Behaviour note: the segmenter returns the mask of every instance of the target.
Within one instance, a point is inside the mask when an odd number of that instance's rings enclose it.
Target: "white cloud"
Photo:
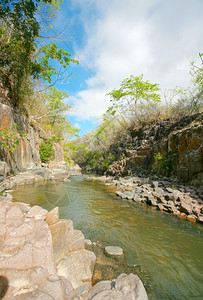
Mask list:
[[[132,74],[135,75],[144,74],[144,79],[149,80],[153,83],[159,83],[162,88],[173,88],[177,86],[185,86],[189,84],[189,62],[197,57],[198,53],[203,50],[203,20],[202,16],[203,6],[203,0],[110,0],[99,0],[95,1],[91,0],[74,0],[74,5],[81,8],[80,19],[86,31],[86,41],[85,46],[81,49],[76,49],[78,56],[83,58],[86,63],[86,67],[94,71],[94,75],[87,80],[87,88],[77,93],[71,99],[79,109],[74,114],[82,118],[92,118],[105,112],[109,102],[105,94],[114,88],[118,88],[122,80]]]
[[[102,115],[105,111],[109,104],[110,104],[108,99],[105,95],[107,91],[106,90],[102,88],[103,89],[89,89],[78,92],[75,97],[70,97],[70,101],[74,103],[74,107],[78,108],[77,109],[73,111],[69,112],[69,115],[73,115],[78,117],[80,119],[93,119]]]

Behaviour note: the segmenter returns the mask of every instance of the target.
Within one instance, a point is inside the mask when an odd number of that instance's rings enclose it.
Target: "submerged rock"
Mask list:
[[[115,259],[119,261],[123,261],[125,258],[124,254],[123,249],[117,246],[106,246],[104,250],[104,253],[109,257],[115,258]]]

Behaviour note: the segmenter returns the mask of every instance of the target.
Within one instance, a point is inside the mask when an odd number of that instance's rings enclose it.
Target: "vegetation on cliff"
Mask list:
[[[199,53],[200,65],[194,65],[193,61],[190,66],[190,72],[192,76],[191,85],[188,89],[178,88],[171,90],[166,90],[163,96],[161,97],[158,84],[153,84],[148,81],[144,81],[143,75],[137,76],[131,76],[123,80],[119,89],[115,89],[108,94],[111,98],[111,105],[103,116],[99,126],[95,131],[75,141],[71,149],[73,159],[86,170],[102,173],[108,170],[109,166],[116,161],[125,169],[124,165],[129,163],[129,156],[139,164],[142,156],[147,155],[150,150],[151,144],[163,138],[167,137],[163,131],[168,134],[181,126],[176,123],[182,124],[183,127],[193,120],[189,117],[197,114],[203,110],[203,54]],[[168,176],[171,175],[173,161],[169,153],[157,147],[156,152],[153,152],[149,155],[152,162],[147,170]],[[117,172],[117,174],[124,175],[128,173]],[[164,100],[160,104],[161,98]],[[183,122],[178,122],[183,118]],[[150,134],[147,133],[151,130]]]
[[[77,130],[72,127],[65,116],[72,106],[67,104],[68,94],[53,87],[54,83],[60,83],[61,79],[66,82],[69,77],[68,66],[72,63],[78,63],[78,61],[72,58],[72,55],[63,49],[59,48],[54,40],[51,23],[62,0],[28,0],[30,1],[16,0],[12,1],[2,0],[0,6],[0,34],[1,38],[0,49],[0,90],[1,102],[7,104],[17,113],[27,118],[27,122],[37,129],[45,132],[45,139],[49,141],[42,143],[40,150],[42,162],[53,156],[45,150],[49,148],[43,145],[50,145],[50,141],[54,142],[62,140],[76,134]],[[0,142],[2,151],[8,154],[14,151],[18,144],[22,132],[17,120],[14,128],[1,128],[0,133]],[[50,31],[53,36],[51,44],[50,42]],[[47,39],[46,34],[49,36]]]

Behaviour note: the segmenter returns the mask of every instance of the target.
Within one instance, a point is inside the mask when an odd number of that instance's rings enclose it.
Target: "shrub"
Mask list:
[[[14,151],[19,143],[19,136],[15,126],[11,127],[13,128],[6,128],[0,129],[0,145],[4,150],[8,150],[10,153]]]
[[[171,174],[172,170],[172,161],[171,156],[165,157],[159,152],[155,154],[154,157],[153,171],[157,173],[163,174],[169,176]]]
[[[40,152],[40,156],[42,163],[45,163],[53,159],[54,158],[53,141],[51,140],[46,140],[48,141],[43,141],[40,147],[39,154]]]

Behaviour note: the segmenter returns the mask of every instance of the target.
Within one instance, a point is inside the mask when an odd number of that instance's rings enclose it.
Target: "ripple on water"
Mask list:
[[[74,200],[67,199],[67,204],[59,209],[61,218],[69,218],[73,220],[75,228],[82,230],[86,237],[94,241],[99,240],[106,245],[118,245],[124,249],[129,263],[134,264],[139,264],[151,278],[152,285],[160,292],[155,297],[151,295],[150,299],[176,300],[203,299],[203,290],[202,286],[203,278],[203,267],[202,263],[203,243],[203,235],[202,226],[185,221],[163,213],[143,204],[136,203],[134,204],[128,201],[124,201],[108,193],[108,187],[100,183],[84,181],[82,177],[75,177],[68,183],[60,183],[54,187],[51,184],[20,187],[14,191],[13,196],[16,201],[30,202],[34,205],[40,205],[48,210],[53,208],[46,199],[45,192],[56,189],[59,193],[63,193],[69,189],[78,191],[74,195]]]

